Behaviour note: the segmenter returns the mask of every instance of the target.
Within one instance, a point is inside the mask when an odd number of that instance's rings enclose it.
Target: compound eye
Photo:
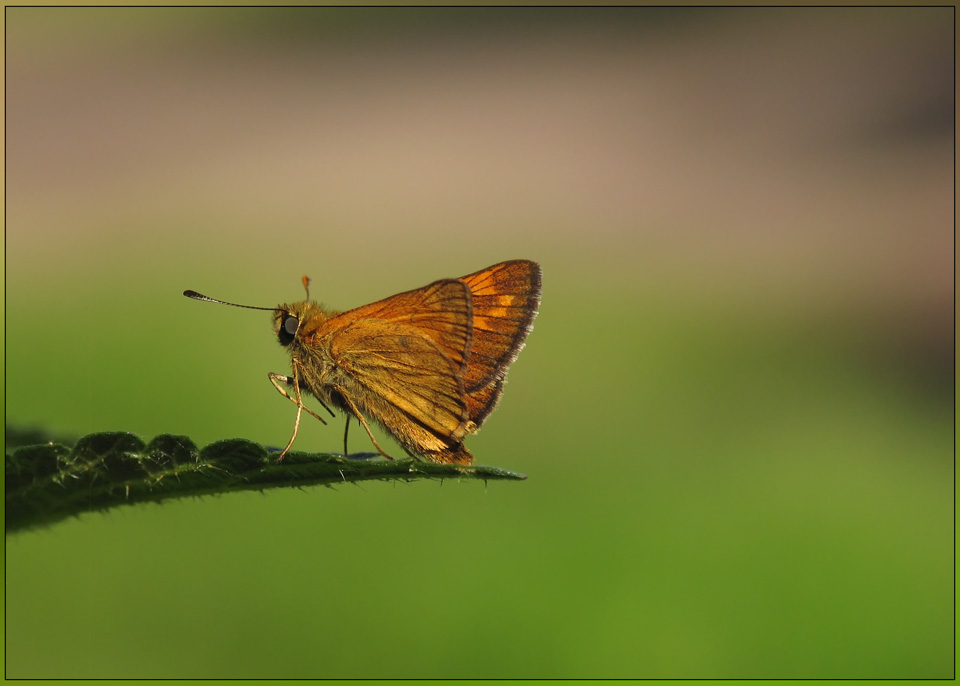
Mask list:
[[[278,334],[279,342],[284,346],[288,346],[294,339],[299,327],[299,321],[297,317],[292,315],[286,315],[280,328]]]

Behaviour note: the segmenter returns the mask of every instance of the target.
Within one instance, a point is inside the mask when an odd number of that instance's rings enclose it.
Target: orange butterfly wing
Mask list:
[[[473,308],[473,339],[464,379],[468,415],[478,428],[495,408],[500,396],[507,369],[519,353],[536,317],[541,295],[541,268],[537,263],[527,260],[515,260],[498,264],[459,279],[470,288]]]
[[[331,356],[338,369],[360,388],[345,388],[355,403],[379,421],[405,445],[417,452],[445,449],[451,441],[459,442],[467,432],[468,418],[464,400],[463,373],[468,359],[472,335],[470,295],[464,284],[457,280],[445,280],[336,315],[327,321],[317,333],[318,337],[328,336]]]
[[[436,343],[440,349],[460,370],[465,366],[473,337],[472,308],[468,292],[454,278],[435,282],[427,286],[402,293],[342,313],[328,322],[334,329],[342,326],[344,320],[367,320],[374,319],[413,326]]]
[[[431,452],[437,461],[469,463],[473,459],[460,443],[466,434],[476,431],[497,405],[508,368],[522,348],[537,313],[541,291],[541,268],[533,261],[518,260],[501,263],[455,280],[444,280],[330,317],[313,335],[319,340],[327,340],[332,361],[350,383],[339,387],[359,407],[386,427],[407,448],[419,453]]]

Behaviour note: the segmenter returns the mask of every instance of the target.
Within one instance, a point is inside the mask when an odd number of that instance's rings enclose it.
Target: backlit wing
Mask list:
[[[496,409],[502,390],[504,378],[495,378],[489,385],[479,390],[464,396],[468,416],[473,423],[472,432],[478,431],[487,417]]]
[[[541,295],[541,268],[537,263],[527,260],[514,260],[495,265],[459,279],[470,288],[473,308],[473,339],[464,379],[464,386],[467,396],[468,415],[478,427],[495,408],[501,392],[503,380],[509,366],[517,357],[536,317]]]

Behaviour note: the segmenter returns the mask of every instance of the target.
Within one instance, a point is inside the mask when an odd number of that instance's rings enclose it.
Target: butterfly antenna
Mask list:
[[[302,281],[306,294],[306,299],[309,300],[309,290],[310,278],[304,274],[302,277]]]
[[[204,295],[192,290],[185,290],[183,293],[184,296],[197,300],[233,306],[248,309],[271,311],[274,311],[278,308],[272,307],[260,307],[238,304],[215,299]]]

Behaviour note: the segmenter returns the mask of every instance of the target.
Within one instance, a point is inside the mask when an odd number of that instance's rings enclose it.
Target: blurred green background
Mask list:
[[[341,310],[510,258],[534,258],[544,265],[544,296],[539,318],[492,419],[468,444],[480,462],[527,472],[526,483],[374,484],[214,497],[109,511],[6,538],[6,676],[14,677],[953,677],[954,667],[953,9],[129,9],[6,8],[6,421],[68,435],[110,430],[187,434],[200,444],[237,435],[278,447],[289,438],[295,410],[270,387],[265,373],[289,368],[269,329],[269,315],[187,301],[185,287],[236,302],[265,306],[301,298],[300,274],[313,277],[313,296]],[[339,450],[342,424],[302,426],[298,450]],[[354,430],[352,449],[367,450],[367,440]]]

